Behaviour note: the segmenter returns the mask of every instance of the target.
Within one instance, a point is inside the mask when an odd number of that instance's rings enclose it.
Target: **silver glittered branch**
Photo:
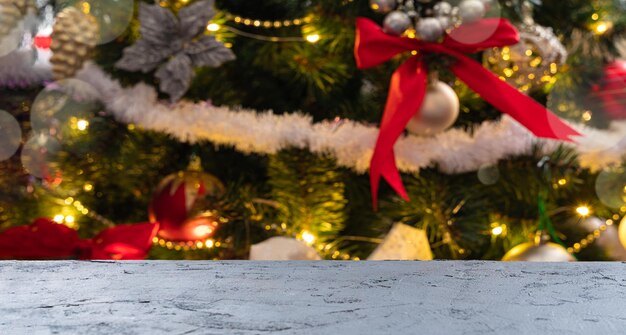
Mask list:
[[[180,10],[177,17],[169,10],[158,5],[140,4],[139,14],[141,38],[134,44],[126,48],[122,58],[116,63],[116,67],[123,70],[135,72],[140,71],[146,73],[157,69],[155,75],[160,81],[160,91],[169,94],[171,101],[178,101],[187,91],[194,77],[194,68],[207,66],[212,67],[217,67],[228,61],[235,60],[235,54],[212,36],[204,35],[206,24],[215,15],[214,0],[205,0],[196,2]]]

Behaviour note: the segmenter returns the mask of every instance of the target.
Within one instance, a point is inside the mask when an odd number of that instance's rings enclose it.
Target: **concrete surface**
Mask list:
[[[337,334],[626,334],[626,265],[621,263],[560,263],[556,264],[479,262],[166,262],[0,262],[0,334]]]

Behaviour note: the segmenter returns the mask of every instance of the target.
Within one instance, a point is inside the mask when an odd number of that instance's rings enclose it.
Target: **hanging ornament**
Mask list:
[[[96,20],[90,16],[73,7],[68,7],[58,14],[53,28],[51,50],[53,54],[50,60],[52,65],[54,78],[58,80],[73,77],[83,66],[90,56],[98,42],[99,36],[99,29]]]
[[[479,0],[463,0],[459,5],[458,10],[458,14],[463,23],[473,23],[483,18],[486,14],[487,9],[483,1]]]
[[[373,10],[380,13],[387,13],[383,25],[385,33],[398,36],[414,31],[420,39],[432,42],[441,38],[447,30],[457,25],[465,23],[473,23],[484,18],[489,8],[490,0],[463,0],[458,6],[454,7],[448,1],[434,0],[371,0],[370,5]]]
[[[388,13],[395,9],[397,5],[397,1],[395,0],[370,0],[370,8],[376,12],[381,13]]]
[[[260,243],[252,245],[249,258],[250,260],[275,261],[300,260],[321,260],[321,257],[315,249],[301,241],[292,238],[284,237],[272,237]]]
[[[446,28],[438,18],[425,18],[420,20],[419,20],[416,26],[416,31],[420,39],[427,41],[432,42],[439,40],[444,34]]]
[[[400,11],[393,11],[386,16],[383,23],[383,29],[386,33],[399,36],[405,33],[412,25],[411,19],[407,13]]]
[[[26,17],[35,13],[36,9],[32,0],[0,0],[0,57],[8,54],[18,48],[23,38],[25,26]]]
[[[539,262],[569,262],[577,260],[560,245],[555,243],[549,242],[549,236],[539,232],[534,242],[525,243],[518,245],[507,252],[501,261],[516,261]]]
[[[152,198],[149,209],[150,222],[161,224],[157,236],[167,241],[178,242],[202,242],[213,236],[221,223],[221,219],[217,213],[209,209],[212,200],[224,193],[224,186],[217,178],[202,171],[200,159],[195,156],[186,171],[182,171],[168,176],[159,184]]]
[[[454,124],[459,114],[460,108],[460,103],[458,97],[453,89],[448,85],[438,80],[434,80],[429,86],[420,111],[409,122],[406,127],[409,132],[418,135],[430,135],[438,133],[448,128]]]
[[[593,110],[603,112],[606,117],[612,120],[620,120],[626,118],[626,61],[619,59],[608,64],[604,67],[603,76],[600,83],[592,88],[591,98],[591,102],[594,107]]]
[[[508,82],[517,86],[523,91],[527,91],[533,88],[540,88],[549,83],[553,83],[559,68],[565,64],[568,54],[565,48],[551,28],[544,27],[536,24],[532,16],[532,5],[526,0],[522,5],[523,24],[519,27],[520,43],[509,47],[494,48],[484,53],[484,62],[495,72]]]

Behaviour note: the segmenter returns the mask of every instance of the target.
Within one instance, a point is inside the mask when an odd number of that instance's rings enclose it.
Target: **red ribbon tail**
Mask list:
[[[508,114],[538,137],[568,141],[572,141],[571,136],[582,136],[579,132],[572,128],[545,107],[500,79],[477,62],[461,54],[455,54],[458,63],[451,67],[453,73],[486,101],[502,112]]]
[[[394,145],[403,132],[410,119],[420,110],[427,89],[427,72],[424,64],[419,58],[413,57],[408,60],[396,70],[392,77],[388,98],[370,168],[370,173],[374,208],[377,207],[378,194],[380,178],[383,177],[398,194],[406,200],[410,199],[402,183],[401,177],[395,161]]]

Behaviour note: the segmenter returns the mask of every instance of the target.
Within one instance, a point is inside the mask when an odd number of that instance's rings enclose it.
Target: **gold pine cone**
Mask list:
[[[27,14],[36,12],[33,0],[0,0],[0,38],[9,34]]]
[[[55,80],[59,80],[72,77],[83,67],[84,63],[88,60],[98,41],[99,33],[97,22],[93,17],[88,15],[73,7],[68,7],[58,14],[53,28],[51,50],[53,54],[50,60],[53,68],[53,73]]]

